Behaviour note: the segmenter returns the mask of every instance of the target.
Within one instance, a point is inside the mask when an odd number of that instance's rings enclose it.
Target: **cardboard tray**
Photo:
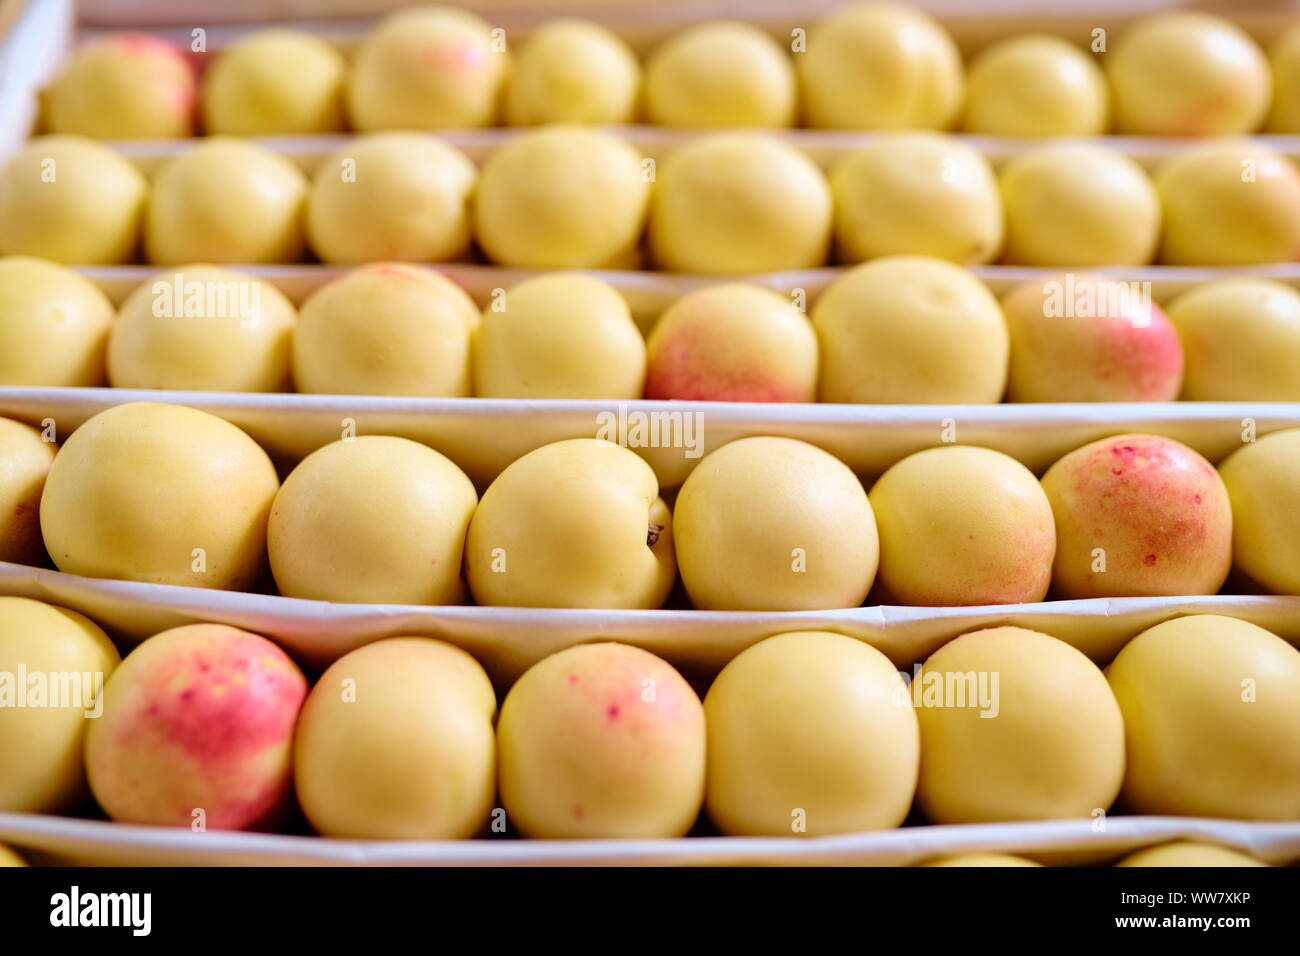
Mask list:
[[[1181,613],[1225,613],[1251,620],[1300,645],[1300,597],[1242,595],[1094,600],[980,608],[871,607],[807,613],[535,610],[506,608],[336,605],[273,596],[87,579],[46,570],[0,563],[0,594],[22,594],[81,610],[102,623],[126,647],[159,629],[196,621],[220,621],[267,634],[309,667],[319,667],[367,641],[397,634],[429,634],[459,644],[480,659],[501,687],[546,654],[580,641],[621,639],[659,653],[695,679],[707,679],[743,648],[769,635],[797,628],[825,628],[864,639],[905,669],[957,634],[983,626],[1018,624],[1058,635],[1103,664],[1135,633]],[[518,455],[549,441],[595,434],[601,412],[701,415],[701,453],[742,435],[779,434],[818,443],[868,478],[912,451],[938,444],[950,426],[960,442],[999,448],[1037,470],[1086,441],[1123,431],[1151,431],[1182,440],[1216,461],[1239,445],[1248,427],[1259,433],[1300,425],[1300,404],[1222,404],[982,406],[767,406],[708,403],[529,402],[0,388],[0,414],[37,423],[52,417],[62,438],[93,413],[126,400],[168,401],[205,408],[245,428],[285,466],[339,436],[343,418],[354,419],[358,434],[401,434],[430,444],[456,460],[481,486]],[[1078,820],[954,827],[925,826],[821,839],[694,838],[651,841],[526,841],[486,839],[453,843],[378,842],[141,827],[92,820],[0,812],[0,838],[40,861],[127,864],[739,864],[806,863],[897,865],[964,850],[1019,852],[1050,862],[1105,862],[1144,845],[1191,837],[1238,847],[1277,864],[1300,858],[1300,825],[1117,816],[1104,821]],[[167,23],[183,38],[194,25],[209,25],[213,50],[248,27],[220,22],[279,18],[349,45],[367,21],[326,19],[374,13],[391,4],[338,0],[233,1],[223,5],[82,0],[82,26],[122,27]],[[562,11],[606,22],[642,49],[690,20],[723,16],[759,23],[780,36],[837,3],[816,0],[791,17],[785,0],[700,5],[673,0],[648,13],[616,3],[547,4],[488,0],[477,5],[514,37]],[[33,128],[36,93],[79,37],[72,0],[30,0],[0,50],[0,156],[17,147]],[[1108,29],[1170,4],[1164,0],[1096,4],[1084,14],[1071,2],[970,4],[926,0],[968,52],[999,36],[1035,29],[1076,37],[1100,25]],[[644,272],[600,273],[626,295],[644,329],[673,298],[715,279]],[[1263,275],[1300,287],[1300,264],[1242,270],[1148,268],[1106,271],[1116,278],[1150,281],[1157,302],[1202,281],[1227,275]],[[480,302],[531,273],[470,264],[433,266],[464,286]],[[298,300],[343,270],[304,264],[248,268]],[[797,130],[780,133],[825,166],[875,134]],[[1258,4],[1224,10],[1263,41],[1300,16],[1291,4]],[[680,483],[700,458],[685,447],[640,449],[667,489]],[[116,299],[162,270],[150,265],[81,269]],[[347,137],[303,137],[266,141],[308,169]],[[838,272],[820,269],[748,279],[784,291],[804,287],[812,299]],[[619,130],[649,155],[664,155],[692,133],[635,126]],[[1111,136],[1108,142],[1149,166],[1186,143]],[[477,161],[516,132],[497,129],[443,134]],[[1058,271],[987,265],[973,270],[996,291]],[[193,141],[115,143],[146,170]],[[996,163],[1034,144],[970,137]],[[1300,136],[1260,138],[1300,159]]]

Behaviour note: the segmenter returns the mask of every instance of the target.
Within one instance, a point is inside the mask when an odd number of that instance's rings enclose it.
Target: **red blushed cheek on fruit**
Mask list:
[[[463,44],[429,43],[417,48],[414,54],[415,61],[425,68],[454,75],[471,75],[483,69],[487,62],[489,51],[477,45]]]
[[[161,37],[147,33],[124,33],[111,38],[112,45],[131,55],[142,56],[161,54],[179,57],[181,52],[176,45]]]
[[[1135,386],[1134,400],[1151,401],[1173,401],[1181,388],[1184,364],[1184,357],[1177,334],[1160,309],[1152,305],[1149,324],[1134,324],[1144,321],[1146,317],[1135,319],[1125,318],[1108,322],[1106,332],[1099,340],[1098,367],[1102,370],[1116,370],[1105,376],[1121,375]]]
[[[169,105],[179,114],[190,116],[195,112],[197,104],[198,61],[188,56],[185,49],[159,37],[147,34],[125,34],[114,39],[115,46],[133,56],[150,59],[149,74],[153,85],[163,91]]]
[[[175,112],[185,116],[192,117],[196,111],[197,103],[197,87],[192,68],[186,62],[185,67],[184,79],[173,83],[168,83],[174,77],[171,70],[158,70],[160,75],[155,82],[168,92],[168,101]]]
[[[770,373],[751,363],[730,363],[707,351],[694,349],[686,344],[665,346],[657,350],[648,363],[645,391],[645,398],[661,400],[761,402],[785,403],[807,401],[797,385],[771,380]]]
[[[1042,601],[1047,592],[1050,584],[1056,542],[1054,530],[1050,533],[1032,535],[1017,548],[1017,552],[1023,556],[1022,560],[1009,567],[1000,582],[991,582],[994,586],[991,592],[993,599],[987,603],[1010,604]]]
[[[1235,98],[1231,93],[1218,92],[1202,98],[1196,108],[1183,112],[1174,128],[1170,131],[1170,135],[1195,137],[1212,133],[1214,129],[1222,120],[1224,114],[1232,111],[1235,105]]]
[[[218,664],[220,677],[210,680],[214,665],[197,653],[189,667],[155,689],[142,706],[160,733],[162,741],[202,765],[232,764],[289,740],[308,687],[302,675],[274,657],[254,652]]]
[[[1183,564],[1221,548],[1232,532],[1225,497],[1213,468],[1203,460],[1180,454],[1166,444],[1138,439],[1101,449],[1091,467],[1081,471],[1073,489],[1076,502],[1095,502],[1096,539],[1103,548],[1107,538],[1121,537],[1129,541],[1126,547],[1113,549],[1107,560],[1113,565],[1149,568],[1167,567],[1171,560]]]
[[[1020,531],[1014,540],[998,547],[995,559],[990,560],[987,548],[972,551],[967,558],[970,567],[979,571],[971,576],[972,584],[967,594],[954,601],[953,592],[914,595],[912,604],[941,606],[979,606],[991,604],[1017,604],[1041,601],[1047,592],[1051,577],[1052,563],[1055,552],[1055,530],[1053,526],[1046,531]]]
[[[250,830],[273,830],[288,814],[292,807],[291,776],[287,773],[270,775],[249,771],[247,760],[228,766],[216,765],[206,768],[196,767],[194,772],[204,773],[220,781],[220,798],[208,800],[208,805],[202,807],[205,827],[209,829]],[[283,763],[288,767],[289,753],[288,744],[281,744],[262,755],[257,764],[277,765]],[[183,826],[193,824],[195,807],[178,806],[175,811],[176,825]]]
[[[1195,510],[1190,510],[1183,516],[1172,516],[1164,512],[1159,515],[1162,523],[1153,530],[1134,536],[1129,546],[1116,555],[1117,560],[1135,569],[1144,568],[1156,573],[1174,566],[1184,566],[1190,561],[1197,562],[1207,549],[1217,545],[1209,523],[1199,511],[1204,505],[1197,505]]]
[[[175,799],[183,804],[207,790],[201,804],[207,828],[234,829],[272,825],[287,806],[289,791],[289,749],[296,720],[307,691],[306,679],[290,664],[255,646],[226,655],[201,651],[183,655],[170,667],[159,668],[140,689],[130,717],[116,719],[112,749],[120,774],[114,774],[114,805],[152,805],[177,825],[190,825],[195,807],[179,804],[167,811],[167,782],[132,772],[132,754],[150,754],[149,764],[171,763],[178,777],[201,782],[197,788],[187,784],[177,788]]]
[[[604,732],[649,745],[666,726],[699,720],[698,707],[692,709],[686,697],[690,692],[675,674],[661,674],[643,670],[630,670],[615,674],[598,681],[572,673],[566,680],[567,691],[574,697],[573,706],[588,715],[588,719],[579,723],[601,727]]]

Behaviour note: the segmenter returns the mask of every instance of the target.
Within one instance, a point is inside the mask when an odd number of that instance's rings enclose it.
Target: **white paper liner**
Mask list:
[[[29,0],[7,34],[0,38],[0,164],[19,147],[35,123],[38,111],[36,93],[56,72],[73,36],[74,9],[71,0]]]
[[[393,435],[426,443],[452,459],[481,486],[525,453],[550,442],[577,437],[603,437],[629,446],[653,467],[664,490],[678,486],[706,453],[742,436],[775,435],[808,441],[832,453],[868,480],[911,453],[951,441],[1002,450],[1038,473],[1068,451],[1100,438],[1129,432],[1161,434],[1189,445],[1215,463],[1244,443],[1252,429],[1256,437],[1300,425],[1300,403],[1112,403],[949,405],[903,405],[769,404],[708,402],[437,399],[289,394],[257,394],[142,390],[0,387],[0,415],[38,425],[52,418],[60,442],[94,413],[125,402],[148,401],[186,405],[209,411],[241,427],[283,464],[294,462],[319,447],[342,438],[349,421],[356,434]],[[648,427],[640,436],[632,429],[639,421]]]
[[[810,310],[822,291],[850,267],[834,266],[814,269],[754,274],[741,277],[723,277],[641,270],[571,270],[600,279],[619,290],[644,334],[648,332],[664,309],[679,297],[696,290],[728,282],[740,282],[767,287],[787,295],[801,289],[807,296],[806,307]],[[1084,270],[998,265],[973,266],[968,269],[999,297],[1023,282],[1057,280],[1066,272],[1104,275],[1116,281],[1149,283],[1152,299],[1163,306],[1180,293],[1203,283],[1228,278],[1268,278],[1300,289],[1300,263],[1282,263],[1240,267],[1172,267],[1166,266],[1110,267]],[[497,289],[508,289],[547,270],[507,268],[473,263],[416,263],[443,275],[464,289],[482,307],[487,307]],[[347,273],[352,267],[302,263],[270,265],[231,265],[231,269],[272,283],[297,305],[326,283]],[[73,269],[103,290],[118,305],[138,286],[184,269],[142,264],[108,266],[77,266]]]
[[[803,129],[777,129],[764,132],[800,150],[826,171],[848,154],[889,133],[882,131],[846,131]],[[289,158],[310,175],[322,159],[357,136],[355,132],[269,137],[246,137]],[[718,130],[673,128],[644,125],[600,127],[631,144],[642,156],[661,161],[680,146]],[[1131,158],[1150,171],[1167,158],[1197,145],[1188,139],[1109,135],[1101,137],[1083,137],[1079,141],[1102,144]],[[478,165],[495,150],[527,130],[523,127],[497,127],[480,129],[428,130],[464,153]],[[151,174],[162,161],[196,144],[199,140],[192,138],[164,140],[119,140],[106,143],[138,165],[145,172]],[[1001,137],[953,132],[954,136],[985,156],[996,169],[1014,157],[1041,147],[1046,140]],[[1256,134],[1249,138],[1295,160],[1300,160],[1300,134]]]
[[[26,814],[0,813],[0,842],[52,857],[54,862],[112,865],[519,865],[906,865],[957,853],[1001,852],[1025,855],[1046,863],[1077,865],[1109,862],[1142,847],[1186,839],[1225,845],[1279,866],[1300,857],[1300,823],[1261,823],[1174,817],[1110,817],[1099,833],[1096,820],[1078,820],[948,826],[921,826],[841,836],[805,838],[700,837],[671,840],[543,840],[483,839],[463,841],[364,841],[218,831],[195,834],[187,829],[152,827]]]
[[[497,607],[338,604],[259,594],[97,579],[0,562],[0,594],[33,598],[77,610],[102,624],[126,647],[163,629],[190,623],[215,621],[269,636],[307,666],[323,667],[351,649],[383,637],[413,634],[433,636],[458,645],[476,657],[503,688],[534,662],[573,644],[613,640],[636,645],[660,655],[691,676],[712,676],[741,650],[766,637],[794,630],[829,630],[857,637],[882,651],[899,667],[907,668],[959,634],[985,627],[1012,625],[1043,631],[1069,643],[1103,666],[1134,635],[1167,619],[1188,614],[1224,614],[1258,624],[1300,647],[1300,596],[1224,595],[1201,597],[1114,598],[957,608],[878,606],[810,612],[762,612],[663,610],[538,609]]]
[[[704,20],[739,20],[752,23],[785,40],[794,26],[807,27],[813,20],[844,5],[845,0],[657,0],[653,3],[622,0],[461,0],[456,4],[476,11],[493,25],[506,28],[513,44],[542,22],[562,16],[579,16],[606,25],[641,51],[688,24]],[[276,0],[228,0],[215,7],[205,0],[80,0],[79,9],[84,23],[109,30],[149,23],[172,26],[174,35],[185,39],[193,23],[211,24],[219,43],[249,28],[249,23],[284,23],[312,28],[348,46],[381,14],[410,4],[410,0]],[[1186,5],[1183,0],[984,0],[909,0],[909,5],[925,10],[943,24],[966,54],[1004,36],[1042,31],[1080,42],[1090,39],[1092,29],[1118,30],[1141,16]],[[1201,0],[1196,8],[1231,19],[1264,44],[1292,22],[1291,11],[1285,3],[1242,4],[1239,0]]]

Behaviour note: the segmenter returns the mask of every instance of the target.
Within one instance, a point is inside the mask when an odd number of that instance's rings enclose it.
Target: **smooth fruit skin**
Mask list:
[[[832,171],[830,182],[835,204],[835,232],[837,248],[845,261],[856,262],[888,255],[925,255],[963,264],[984,263],[994,260],[1002,247],[1004,224],[1002,201],[992,167],[982,155],[954,137],[930,132],[887,133],[841,160]]]
[[[0,386],[94,387],[105,384],[105,350],[115,311],[110,301],[97,287],[70,269],[40,259],[18,256],[0,259]]]
[[[997,301],[988,288],[965,269],[937,259],[921,257],[886,257],[852,268],[834,281],[819,297],[811,313],[821,353],[820,401],[835,403],[934,403],[979,404],[1000,402],[1005,389],[1009,345],[1006,324]]]
[[[473,204],[473,232],[480,246],[493,261],[504,266],[544,269],[617,267],[634,255],[644,226],[651,185],[638,151],[611,133],[584,126],[554,125],[523,132],[493,152],[484,162]]]
[[[1143,632],[1123,647],[1108,669],[1109,680],[1124,716],[1129,768],[1121,801],[1132,812],[1180,816],[1285,821],[1300,819],[1300,651],[1272,633],[1247,622],[1216,615],[1196,615],[1169,620]]]
[[[302,222],[307,183],[305,176],[289,159],[253,142],[229,137],[208,137],[165,162],[155,174],[145,216],[144,241],[146,257],[155,264],[170,265],[189,263],[285,263],[300,259],[304,248]]]
[[[268,456],[247,434],[216,416],[190,408],[152,403],[130,403],[113,407],[90,418],[67,439],[50,468],[40,506],[41,525],[46,547],[60,571],[95,577],[210,588],[246,589],[256,581],[265,565],[266,518],[280,482]]]
[[[466,544],[465,567],[470,589],[479,604],[531,607],[652,608],[663,604],[676,578],[671,514],[658,495],[658,482],[650,466],[629,449],[599,439],[573,439],[546,445],[513,462],[488,486],[471,521]]]
[[[679,147],[659,166],[650,210],[649,239],[652,255],[661,267],[672,271],[730,275],[822,266],[828,254],[833,215],[831,191],[823,173],[808,157],[769,133],[747,131],[708,134]]]
[[[1184,355],[1178,333],[1161,307],[1135,291],[1131,284],[1095,276],[1064,274],[1043,280],[1031,280],[1014,288],[1001,300],[1010,337],[1010,359],[1006,398],[1008,402],[1088,402],[1173,401],[1178,397],[1184,374]],[[1064,289],[1072,290],[1073,299],[1065,299]]]
[[[683,582],[695,608],[712,610],[789,611],[856,607],[862,603],[875,577],[879,555],[876,525],[866,493],[852,470],[830,454],[802,441],[775,437],[753,437],[730,442],[705,457],[682,484],[673,513],[677,560]]]
[[[87,728],[97,721],[103,703],[102,688],[120,661],[119,653],[104,632],[89,619],[73,611],[21,597],[0,597],[0,672],[9,676],[0,686],[0,812],[61,813],[73,809],[87,794],[83,749]],[[45,695],[34,699],[32,677],[44,676]],[[25,669],[28,679],[25,685],[17,683],[20,667]],[[24,695],[24,703],[43,706],[17,706],[16,695]]]
[[[813,127],[842,129],[949,128],[958,115],[966,89],[959,50],[943,27],[925,13],[899,3],[850,3],[816,22],[808,34],[806,51],[795,56],[806,120]]]
[[[426,5],[399,10],[384,17],[361,41],[354,53],[346,87],[347,113],[356,130],[403,129],[414,130],[489,126],[495,121],[501,90],[511,65],[505,46],[496,44],[491,26],[474,13],[449,7]]]
[[[368,644],[343,656],[326,670],[305,700],[294,739],[294,779],[297,798],[313,828],[324,836],[358,839],[444,840],[472,837],[490,817],[495,791],[495,695],[485,671],[468,653],[441,641],[420,637],[395,637]]]
[[[288,804],[291,780],[291,744],[296,720],[309,686],[296,664],[272,642],[258,635],[223,625],[198,624],[169,629],[146,640],[124,659],[104,688],[104,715],[92,723],[86,737],[86,766],[92,792],[105,813],[118,822],[194,827],[200,819],[205,829],[246,829],[272,826]]]
[[[68,135],[34,137],[6,163],[0,173],[0,254],[42,257],[55,262],[80,265],[115,264],[130,260],[135,253],[149,186],[137,167],[113,150],[90,139]]]
[[[1262,279],[1226,279],[1204,283],[1182,294],[1169,305],[1168,314],[1185,350],[1186,368],[1182,396],[1187,401],[1300,401],[1300,378],[1294,372],[1300,365],[1300,293],[1283,283]]]
[[[755,836],[824,835],[892,828],[901,824],[910,810],[917,780],[920,740],[916,716],[907,697],[898,693],[901,684],[897,670],[881,652],[853,638],[826,632],[792,632],[769,638],[743,651],[721,671],[705,698],[704,711],[709,740],[707,802],[708,817],[726,834]]]
[[[9,867],[24,867],[27,865],[20,856],[8,847],[0,845],[0,868]]]
[[[202,79],[202,117],[208,134],[249,135],[295,135],[334,132],[343,129],[343,91],[347,68],[346,60],[328,41],[302,30],[260,29],[242,37],[217,55]]]
[[[619,290],[596,278],[582,274],[550,273],[523,281],[507,290],[484,309],[473,351],[475,395],[490,398],[624,400],[642,397],[646,368],[646,344]]]
[[[287,297],[269,282],[220,267],[187,264],[159,274],[143,283],[125,301],[112,328],[107,351],[108,380],[113,387],[228,392],[275,392],[290,388],[291,341],[297,313]],[[183,291],[182,298],[175,295],[177,281]]]
[[[360,264],[378,261],[447,261],[461,256],[470,247],[469,204],[479,173],[464,154],[432,135],[414,131],[361,134],[323,160],[315,172],[305,206],[305,230],[311,248],[325,263]]]
[[[696,821],[704,797],[706,753],[705,717],[700,701],[688,683],[668,663],[645,651],[615,642],[579,645],[545,658],[520,676],[503,701],[497,732],[500,795],[511,825],[527,836],[546,838],[666,838],[683,836]]]
[[[1233,558],[1237,567],[1270,591],[1281,594],[1300,594],[1300,429],[1289,429],[1273,433],[1241,447],[1221,463],[1219,471],[1231,502],[1233,517]]]
[[[635,120],[641,83],[641,65],[625,41],[613,32],[589,20],[560,18],[545,22],[527,38],[511,67],[504,98],[505,122],[512,126],[554,123],[626,124]]]
[[[1116,700],[1099,668],[1075,648],[1048,635],[1016,627],[1001,627],[966,633],[940,648],[922,665],[921,688],[909,687],[909,693],[923,701],[916,711],[921,731],[921,760],[916,804],[929,822],[939,824],[1048,819],[1087,818],[1112,806],[1125,775],[1124,726]],[[984,682],[987,701],[971,704],[978,688],[971,680]],[[964,702],[949,693],[949,688],[969,695]]]
[[[1149,16],[1121,33],[1112,50],[1101,57],[1112,89],[1116,131],[1123,134],[1167,136],[1203,136],[1249,133],[1258,129],[1269,107],[1273,81],[1267,60],[1253,40],[1230,21],[1198,12],[1178,11]]]
[[[1273,98],[1267,125],[1267,132],[1286,134],[1300,132],[1300,26],[1293,26],[1278,36],[1269,49],[1269,58],[1274,81]]]
[[[1137,851],[1118,861],[1114,866],[1123,867],[1261,867],[1269,865],[1243,853],[1224,847],[1190,841],[1179,841]]]
[[[785,127],[793,125],[797,109],[796,78],[789,53],[766,32],[746,23],[719,21],[696,24],[669,38],[652,52],[646,64],[644,93],[645,111],[651,123],[663,126],[690,127]]]
[[[871,490],[869,498],[880,536],[880,579],[892,597],[907,605],[942,606],[1030,603],[1043,600],[1049,587],[1056,538],[1052,510],[1039,482],[1029,470],[1010,456],[983,447],[950,445],[914,453],[888,469]]]
[[[1001,170],[999,181],[1006,213],[1006,245],[1002,256],[1007,263],[1038,266],[1085,267],[1112,265],[1146,265],[1154,259],[1161,229],[1161,198],[1144,170],[1135,161],[1107,147],[1085,142],[1064,142],[1038,146],[1009,160]]]
[[[1109,120],[1109,92],[1105,75],[1095,61],[1079,47],[1054,36],[1034,34],[1010,37],[990,45],[972,59],[967,77],[967,94],[962,126],[968,133],[1014,137],[1086,136],[1105,134]]]
[[[197,82],[195,71],[180,47],[156,35],[144,33],[118,33],[93,40],[74,52],[68,64],[43,93],[43,113],[50,131],[116,140],[181,138],[193,135]]]
[[[326,394],[393,395],[419,397],[468,397],[471,393],[471,353],[474,331],[480,322],[477,306],[460,287],[433,271],[399,263],[382,263],[360,267],[321,287],[302,304],[292,342],[293,377],[299,392]]]
[[[792,299],[772,290],[730,282],[688,293],[669,306],[656,322],[647,341],[648,364],[645,389],[647,399],[767,402],[810,402],[816,399],[818,352],[816,334],[806,315],[795,308]]]
[[[40,502],[47,475],[55,457],[56,444],[43,440],[41,432],[25,424],[0,417],[0,561],[31,565],[44,564],[46,557],[39,521]]]
[[[454,463],[429,447],[397,437],[363,436],[326,445],[303,460],[286,479],[272,503],[268,526],[268,549],[271,567],[280,592],[286,596],[349,603],[429,604],[457,603],[464,595],[460,572],[464,540],[478,498],[472,483]]]
[[[1061,598],[1215,594],[1225,581],[1231,564],[1232,515],[1227,492],[1214,467],[1190,447],[1160,436],[1132,434],[1099,440],[1067,454],[1050,467],[1041,480],[1056,519],[1057,549],[1053,573],[1053,592]]]
[[[1020,856],[990,852],[973,852],[938,858],[918,865],[925,867],[1038,867],[1043,865]]]
[[[1294,261],[1300,252],[1300,171],[1292,160],[1258,141],[1238,139],[1215,139],[1192,145],[1161,163],[1155,172],[1155,184],[1164,212],[1164,226],[1159,262],[1171,265],[1249,265]]]

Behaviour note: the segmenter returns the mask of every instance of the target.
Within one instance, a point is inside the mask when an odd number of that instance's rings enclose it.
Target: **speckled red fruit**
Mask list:
[[[170,629],[145,641],[123,661],[103,688],[104,715],[90,723],[86,743],[87,772],[94,797],[109,816],[123,822],[194,827],[199,820],[205,829],[244,829],[273,824],[289,798],[290,750],[296,719],[307,692],[307,681],[295,663],[273,643],[258,635],[223,625],[199,624]]]
[[[543,659],[522,675],[504,699],[498,722],[499,794],[511,824],[526,835],[545,838],[665,838],[683,836],[695,822],[703,800],[705,785],[706,741],[703,708],[693,689],[669,663],[639,648],[613,643],[577,645]]]
[[[816,396],[818,357],[817,337],[806,315],[793,307],[791,299],[772,290],[740,284],[724,284],[690,293],[675,302],[660,316],[647,341],[648,360],[645,393],[647,399],[767,402],[812,402]]]
[[[1178,335],[1162,309],[1153,302],[1144,302],[1129,284],[1087,276],[1061,277],[1048,281],[1032,280],[1015,288],[1002,301],[1011,341],[1007,401],[1016,402],[1174,401],[1178,396],[1183,377],[1184,359]]]
[[[1099,440],[1065,455],[1048,470],[1042,481],[1054,513],[1058,535],[1052,585],[1058,598],[1160,595],[1203,595],[1216,593],[1226,578],[1231,562],[1232,517],[1227,492],[1215,468],[1194,450],[1171,439],[1151,435],[1133,434]]]

